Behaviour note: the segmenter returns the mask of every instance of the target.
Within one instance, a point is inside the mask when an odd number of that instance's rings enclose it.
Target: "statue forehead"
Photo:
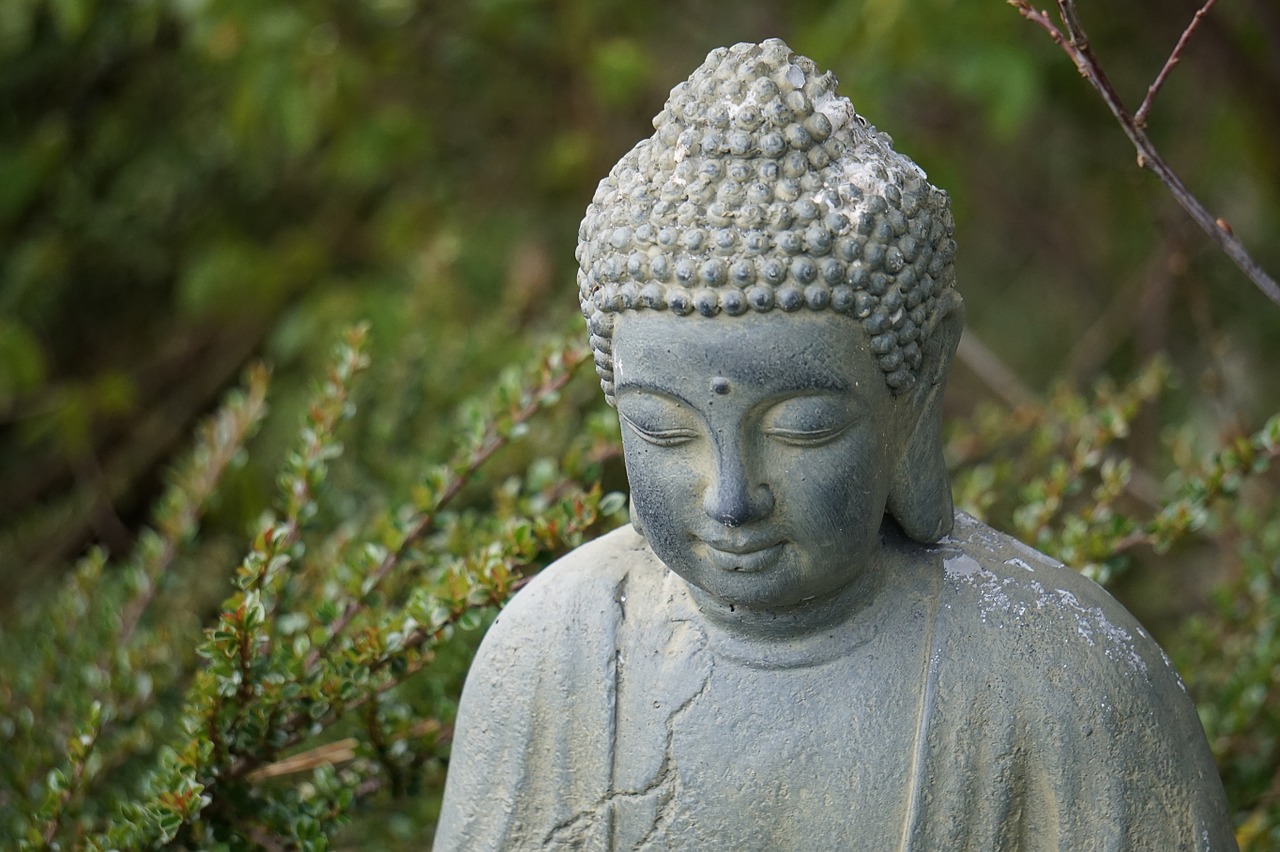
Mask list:
[[[616,316],[613,353],[619,390],[631,383],[653,384],[669,378],[708,386],[713,392],[724,393],[724,379],[734,391],[789,385],[797,388],[843,390],[868,382],[882,385],[866,335],[856,320],[835,313],[749,314],[739,317],[681,317],[653,311],[627,311]]]

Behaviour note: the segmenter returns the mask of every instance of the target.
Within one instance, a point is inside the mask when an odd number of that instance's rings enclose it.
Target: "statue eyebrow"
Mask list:
[[[839,376],[823,374],[807,376],[805,381],[800,382],[786,390],[782,393],[801,393],[815,391],[835,393],[848,393],[851,389],[848,383]]]
[[[806,380],[781,387],[768,395],[768,399],[819,393],[846,394],[860,389],[856,384],[851,387],[849,383],[839,376],[828,375],[806,376]],[[616,394],[620,397],[623,393],[634,392],[666,397],[677,403],[688,405],[690,404],[681,394],[674,389],[661,383],[647,380],[625,380],[616,386]]]
[[[615,394],[620,398],[625,393],[641,393],[656,396],[665,397],[678,404],[689,405],[688,401],[679,393],[672,388],[656,382],[629,380],[625,380],[616,386]]]
[[[836,394],[844,394],[860,392],[861,386],[857,383],[851,383],[839,375],[826,373],[820,374],[814,374],[810,373],[803,376],[794,382],[788,382],[782,385],[769,394],[769,399],[775,399],[781,397],[823,393]]]

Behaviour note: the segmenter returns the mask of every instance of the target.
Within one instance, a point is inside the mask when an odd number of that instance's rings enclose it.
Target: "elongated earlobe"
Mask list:
[[[917,386],[903,402],[909,405],[914,422],[903,425],[910,430],[906,445],[891,475],[887,509],[910,539],[923,543],[933,543],[950,532],[953,522],[953,502],[942,447],[941,409],[947,371],[958,345],[963,326],[963,302],[952,289],[939,302],[936,324],[928,338]]]
[[[911,436],[910,442],[892,476],[888,498],[888,510],[911,539],[923,543],[936,542],[950,531],[953,520],[953,506],[949,480],[942,452],[941,423],[937,412],[926,412]]]

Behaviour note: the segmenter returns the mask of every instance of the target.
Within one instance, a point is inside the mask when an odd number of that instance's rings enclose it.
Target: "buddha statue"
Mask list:
[[[687,850],[1234,849],[1222,786],[1193,705],[1166,656],[1131,615],[1094,583],[1045,556],[953,509],[940,441],[940,397],[962,328],[963,305],[954,288],[952,222],[947,195],[835,92],[835,79],[777,40],[716,50],[670,97],[650,137],[626,154],[600,186],[581,226],[579,295],[604,392],[619,411],[633,522],[571,552],[538,575],[502,611],[483,642],[462,694],[436,850],[586,849]]]

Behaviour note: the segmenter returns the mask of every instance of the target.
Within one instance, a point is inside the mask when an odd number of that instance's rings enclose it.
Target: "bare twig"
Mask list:
[[[275,777],[311,771],[323,765],[335,765],[353,760],[356,756],[357,740],[349,737],[333,742],[327,743],[259,768],[247,776],[249,781],[255,783]]]
[[[1136,326],[1164,313],[1160,305],[1168,299],[1166,295],[1185,270],[1180,245],[1187,229],[1174,224],[1166,228],[1161,243],[1148,260],[1144,271],[1119,283],[1110,302],[1076,341],[1064,362],[1066,376],[1074,383],[1081,383],[1096,373],[1131,336]],[[1140,362],[1147,362],[1164,348],[1159,345],[1152,345],[1148,331],[1142,334],[1147,345],[1140,347]]]
[[[1134,115],[1134,123],[1141,128],[1146,128],[1147,117],[1152,106],[1154,99],[1165,82],[1172,69],[1180,60],[1184,49],[1192,35],[1199,26],[1203,18],[1215,4],[1217,0],[1206,0],[1205,4],[1196,12],[1192,20],[1182,34],[1166,62],[1149,88],[1143,101]]]
[[[105,502],[118,507],[135,492],[145,472],[153,470],[183,440],[191,423],[247,361],[263,335],[256,326],[246,332],[242,328],[218,340],[212,349],[194,349],[177,385],[163,385],[144,414],[130,425],[116,448],[107,451],[97,449],[102,459],[103,493],[75,489],[62,494],[51,492],[71,469],[64,471],[58,463],[51,466],[48,473],[33,469],[34,484],[28,487],[21,471],[0,486],[0,518],[9,510],[26,512],[38,531],[0,559],[6,565],[16,562],[36,576],[66,560],[88,541],[93,532],[92,517],[96,507]]]
[[[996,396],[1011,409],[1035,408],[1041,405],[1039,398],[998,355],[970,330],[966,330],[959,344],[956,359],[963,364]],[[1132,497],[1150,508],[1158,507],[1159,486],[1157,479],[1135,459],[1129,480],[1124,489]]]
[[[1097,91],[1136,149],[1139,168],[1149,169],[1164,183],[1176,200],[1219,248],[1223,250],[1268,298],[1280,306],[1280,286],[1252,257],[1225,220],[1210,213],[1160,155],[1143,127],[1128,110],[1093,54],[1077,14],[1073,0],[1056,0],[1063,26],[1060,30],[1046,12],[1036,10],[1028,0],[1006,0],[1027,20],[1041,27],[1063,50],[1073,62],[1081,74]],[[1182,43],[1196,26],[1194,21],[1174,51],[1173,61],[1180,55]],[[1158,79],[1153,88],[1158,90],[1163,81]],[[1208,7],[1209,3],[1197,15],[1197,20]]]
[[[1011,408],[1034,404],[1036,400],[1035,395],[1009,367],[970,329],[966,329],[961,339],[956,358],[971,370],[990,390]]]

